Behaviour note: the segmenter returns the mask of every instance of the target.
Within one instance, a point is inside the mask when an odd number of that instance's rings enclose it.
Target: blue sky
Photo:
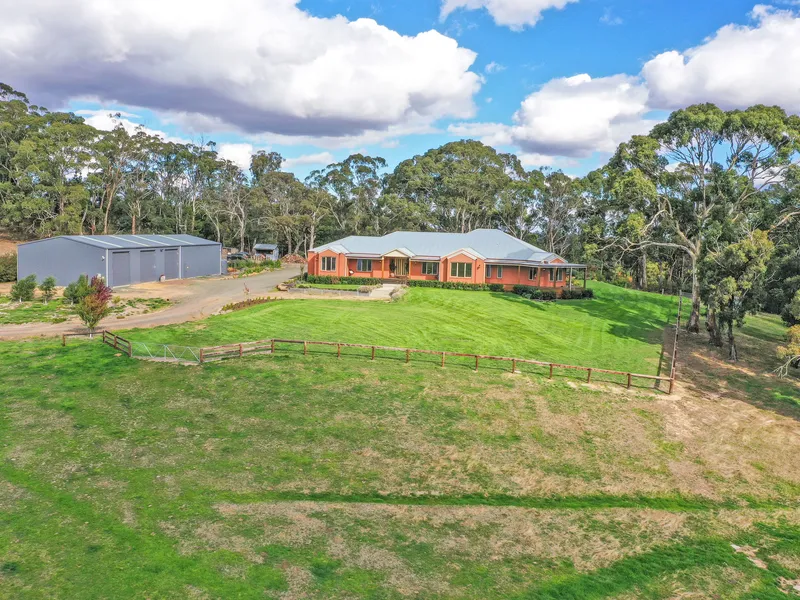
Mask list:
[[[109,0],[64,0],[62,11],[44,18],[40,0],[12,7],[5,27],[0,23],[0,79],[30,94],[33,101],[78,112],[98,127],[111,127],[110,112],[121,112],[126,126],[138,124],[179,140],[215,140],[222,155],[245,165],[249,153],[261,149],[278,151],[289,160],[284,167],[300,176],[357,151],[385,157],[392,167],[399,161],[455,139],[471,136],[521,156],[528,167],[546,165],[578,175],[602,164],[614,147],[634,133],[643,133],[674,109],[695,102],[713,101],[727,108],[742,108],[755,103],[780,104],[792,112],[800,111],[800,90],[796,85],[800,52],[800,20],[795,3],[764,5],[739,0],[669,1],[616,0],[234,0],[221,9],[219,3],[172,0],[113,3]],[[39,28],[26,37],[33,15]],[[44,40],[57,40],[49,50],[42,47]]]

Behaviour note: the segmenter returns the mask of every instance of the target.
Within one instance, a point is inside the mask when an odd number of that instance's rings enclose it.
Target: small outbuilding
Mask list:
[[[89,276],[102,275],[109,286],[114,287],[138,283],[159,281],[163,279],[179,279],[221,274],[222,270],[220,243],[185,234],[164,235],[117,235],[61,236],[24,243],[18,246],[18,279],[34,274],[40,281],[49,276],[55,277],[58,286],[65,286],[74,281],[82,274]]]
[[[253,254],[262,256],[269,260],[277,261],[280,257],[278,246],[275,244],[262,243],[264,244],[257,244],[253,246]]]

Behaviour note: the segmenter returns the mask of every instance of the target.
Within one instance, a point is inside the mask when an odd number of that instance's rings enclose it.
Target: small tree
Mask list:
[[[710,252],[701,263],[699,271],[703,284],[701,289],[705,302],[716,311],[716,322],[708,327],[726,328],[729,346],[729,359],[734,362],[738,360],[733,327],[736,325],[742,327],[746,314],[755,312],[760,308],[757,292],[767,269],[767,264],[774,249],[774,244],[768,239],[767,232],[757,230],[739,242],[730,244],[715,252]],[[710,331],[712,340],[721,334],[717,331]]]
[[[110,301],[112,297],[112,290],[105,283],[102,277],[94,276],[91,281],[89,294],[81,299],[76,309],[76,313],[89,330],[91,338],[95,329],[101,320],[110,313]]]
[[[787,336],[788,345],[778,347],[777,352],[778,358],[784,362],[776,371],[780,377],[788,376],[789,367],[800,368],[800,325],[796,325],[788,329]]]
[[[20,302],[33,300],[37,284],[36,275],[30,275],[16,282],[11,289],[11,298]]]
[[[77,281],[71,283],[64,289],[63,296],[66,300],[70,301],[71,305],[76,305],[84,298],[90,294],[91,290],[88,277],[85,275],[80,275]]]
[[[50,277],[45,278],[39,286],[39,290],[41,291],[44,304],[48,304],[50,300],[52,300],[55,295],[56,279],[52,276],[48,276]]]

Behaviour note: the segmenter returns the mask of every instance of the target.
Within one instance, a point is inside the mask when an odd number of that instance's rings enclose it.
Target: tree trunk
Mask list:
[[[692,310],[687,325],[687,331],[691,333],[699,333],[700,329],[700,310],[701,306],[700,293],[700,284],[697,272],[696,258],[692,255],[691,259],[692,263]],[[683,293],[681,289],[679,293]]]
[[[131,217],[132,221],[131,231],[132,235],[136,235],[136,214],[132,213]]]
[[[733,329],[733,322],[732,320],[728,322],[727,328],[728,332],[729,354],[729,359],[733,362],[738,361],[738,355],[736,347]]]
[[[647,272],[647,257],[646,250],[643,250],[640,260],[640,290],[647,290],[648,285]]]
[[[709,334],[709,342],[717,347],[722,347],[722,334],[717,320],[716,309],[708,306],[706,325],[706,328]]]

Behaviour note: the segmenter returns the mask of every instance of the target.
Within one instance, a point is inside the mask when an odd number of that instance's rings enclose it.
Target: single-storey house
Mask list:
[[[179,279],[221,274],[221,243],[183,234],[158,235],[144,234],[140,235],[71,235],[48,238],[20,244],[18,248],[18,279],[34,274],[40,281],[49,276],[55,276],[58,286],[65,286],[74,281],[81,275],[93,276],[102,275],[109,286],[114,287],[144,282],[153,282],[165,279]]]
[[[277,244],[262,243],[260,244],[255,244],[253,247],[253,254],[265,257],[267,260],[271,260],[276,261],[280,258],[280,255]]]
[[[516,285],[560,289],[577,285],[576,275],[582,273],[585,286],[586,265],[571,264],[562,257],[534,246],[499,230],[479,229],[468,233],[409,232],[399,231],[381,237],[363,236],[351,236],[311,249],[308,259],[308,274],[313,275],[328,275],[342,277],[370,277],[385,280],[431,280],[480,284],[502,284],[507,290]]]

